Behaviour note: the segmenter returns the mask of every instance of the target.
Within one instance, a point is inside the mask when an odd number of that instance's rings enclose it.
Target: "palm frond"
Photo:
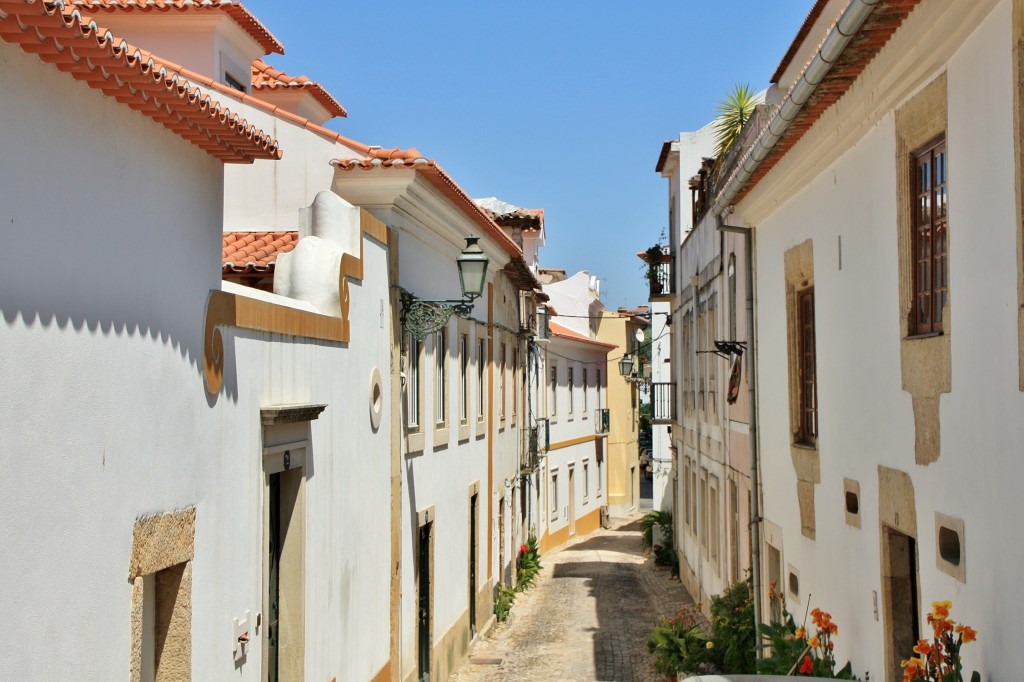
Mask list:
[[[739,137],[744,125],[753,113],[757,103],[755,93],[748,84],[737,84],[724,100],[719,103],[716,109],[718,116],[715,123],[716,155],[718,159],[722,159]]]

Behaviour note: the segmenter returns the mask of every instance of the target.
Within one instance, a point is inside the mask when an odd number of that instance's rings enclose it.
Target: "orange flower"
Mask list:
[[[931,624],[936,639],[940,639],[944,634],[953,631],[954,627],[953,622],[947,619],[941,618],[933,618],[931,614],[929,614],[928,619],[929,624]]]
[[[955,627],[956,633],[961,635],[963,643],[969,643],[977,640],[977,632],[969,626],[960,624]]]
[[[795,638],[800,639],[806,639],[806,632],[805,627],[801,626],[796,629],[795,634]]]
[[[917,679],[923,677],[926,673],[926,666],[923,659],[915,657],[902,661],[901,665],[904,669],[904,673],[903,682],[912,682]]]
[[[934,650],[933,645],[927,640],[921,639],[913,648],[914,653],[920,654],[922,658],[927,658]]]
[[[808,641],[809,646],[813,648],[818,648],[820,645],[820,641],[817,635],[811,637]]]
[[[952,606],[952,602],[950,601],[932,602],[932,614],[936,620],[944,620],[949,618],[949,612]]]

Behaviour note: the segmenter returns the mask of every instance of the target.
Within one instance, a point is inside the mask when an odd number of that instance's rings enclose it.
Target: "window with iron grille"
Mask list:
[[[465,424],[468,420],[468,414],[469,408],[468,404],[469,398],[468,388],[469,380],[469,342],[467,334],[460,334],[459,356],[460,378],[459,407],[459,415],[460,423]]]
[[[806,445],[815,445],[818,432],[816,394],[815,318],[814,311],[814,289],[812,287],[797,293],[797,312],[798,396],[799,418],[795,442]]]
[[[943,136],[913,154],[913,176],[911,186],[915,193],[912,221],[912,251],[914,264],[913,283],[913,302],[909,327],[911,335],[922,335],[942,332],[943,308],[948,298],[948,243],[947,226],[948,210],[946,148]]]
[[[435,380],[435,420],[438,425],[443,424],[447,421],[447,348],[446,330],[442,329],[437,332],[435,338],[435,359],[436,363]]]
[[[568,367],[568,375],[567,379],[568,389],[568,413],[571,418],[574,413],[574,373],[575,371],[573,367]]]
[[[499,360],[498,381],[499,403],[499,419],[504,421],[506,413],[506,343],[501,343],[499,347]]]
[[[408,363],[409,367],[406,391],[406,404],[407,410],[406,417],[407,427],[411,430],[417,429],[420,424],[420,385],[421,379],[420,364],[421,342],[409,335],[408,340]]]

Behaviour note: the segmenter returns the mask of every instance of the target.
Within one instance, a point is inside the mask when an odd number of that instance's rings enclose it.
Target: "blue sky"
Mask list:
[[[514,205],[546,209],[547,245],[541,253],[542,266],[588,271],[602,279],[602,296],[608,308],[646,303],[646,286],[636,254],[656,242],[667,221],[667,185],[653,170],[663,141],[706,124],[714,115],[715,106],[736,83],[748,83],[757,90],[764,88],[814,0],[638,0],[628,3],[603,0],[438,1],[404,0],[323,3],[304,0],[246,0],[246,5],[284,42],[287,55],[267,58],[272,65],[293,75],[304,74],[325,84],[350,114],[328,126],[360,142],[388,147],[416,147],[427,157],[435,160],[473,197],[496,196]]]

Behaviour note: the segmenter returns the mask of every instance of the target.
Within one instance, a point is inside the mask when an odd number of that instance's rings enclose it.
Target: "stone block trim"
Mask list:
[[[820,484],[820,458],[817,444],[812,446],[796,443],[796,435],[799,430],[800,409],[799,398],[800,373],[799,368],[797,294],[814,286],[813,242],[809,239],[785,251],[784,257],[785,291],[787,326],[787,344],[791,459],[797,478],[797,497],[803,535],[813,540],[816,536],[815,507],[814,503],[815,485]]]
[[[912,220],[911,154],[917,149],[945,132],[947,128],[947,78],[944,72],[897,109],[895,117],[896,136],[897,234],[899,273],[899,306],[902,386],[912,397],[915,426],[915,463],[925,465],[938,461],[940,453],[940,394],[951,392],[950,317],[949,302],[943,312],[943,333],[937,336],[909,337],[913,295]],[[954,242],[956,226],[951,226],[949,241]],[[956,201],[956,187],[951,187],[952,200]]]
[[[180,511],[139,518],[135,524],[128,580],[133,583],[141,576],[148,575],[175,565],[190,561],[194,556],[194,545],[196,510],[194,506]]]
[[[155,672],[157,680],[191,681],[192,560],[194,551],[196,508],[190,507],[180,511],[138,518],[135,524],[128,579],[132,584],[131,623],[130,681],[137,682],[142,679],[146,604],[163,604],[174,608],[157,609],[153,637],[156,657],[161,663]],[[153,576],[148,582],[145,576]]]

